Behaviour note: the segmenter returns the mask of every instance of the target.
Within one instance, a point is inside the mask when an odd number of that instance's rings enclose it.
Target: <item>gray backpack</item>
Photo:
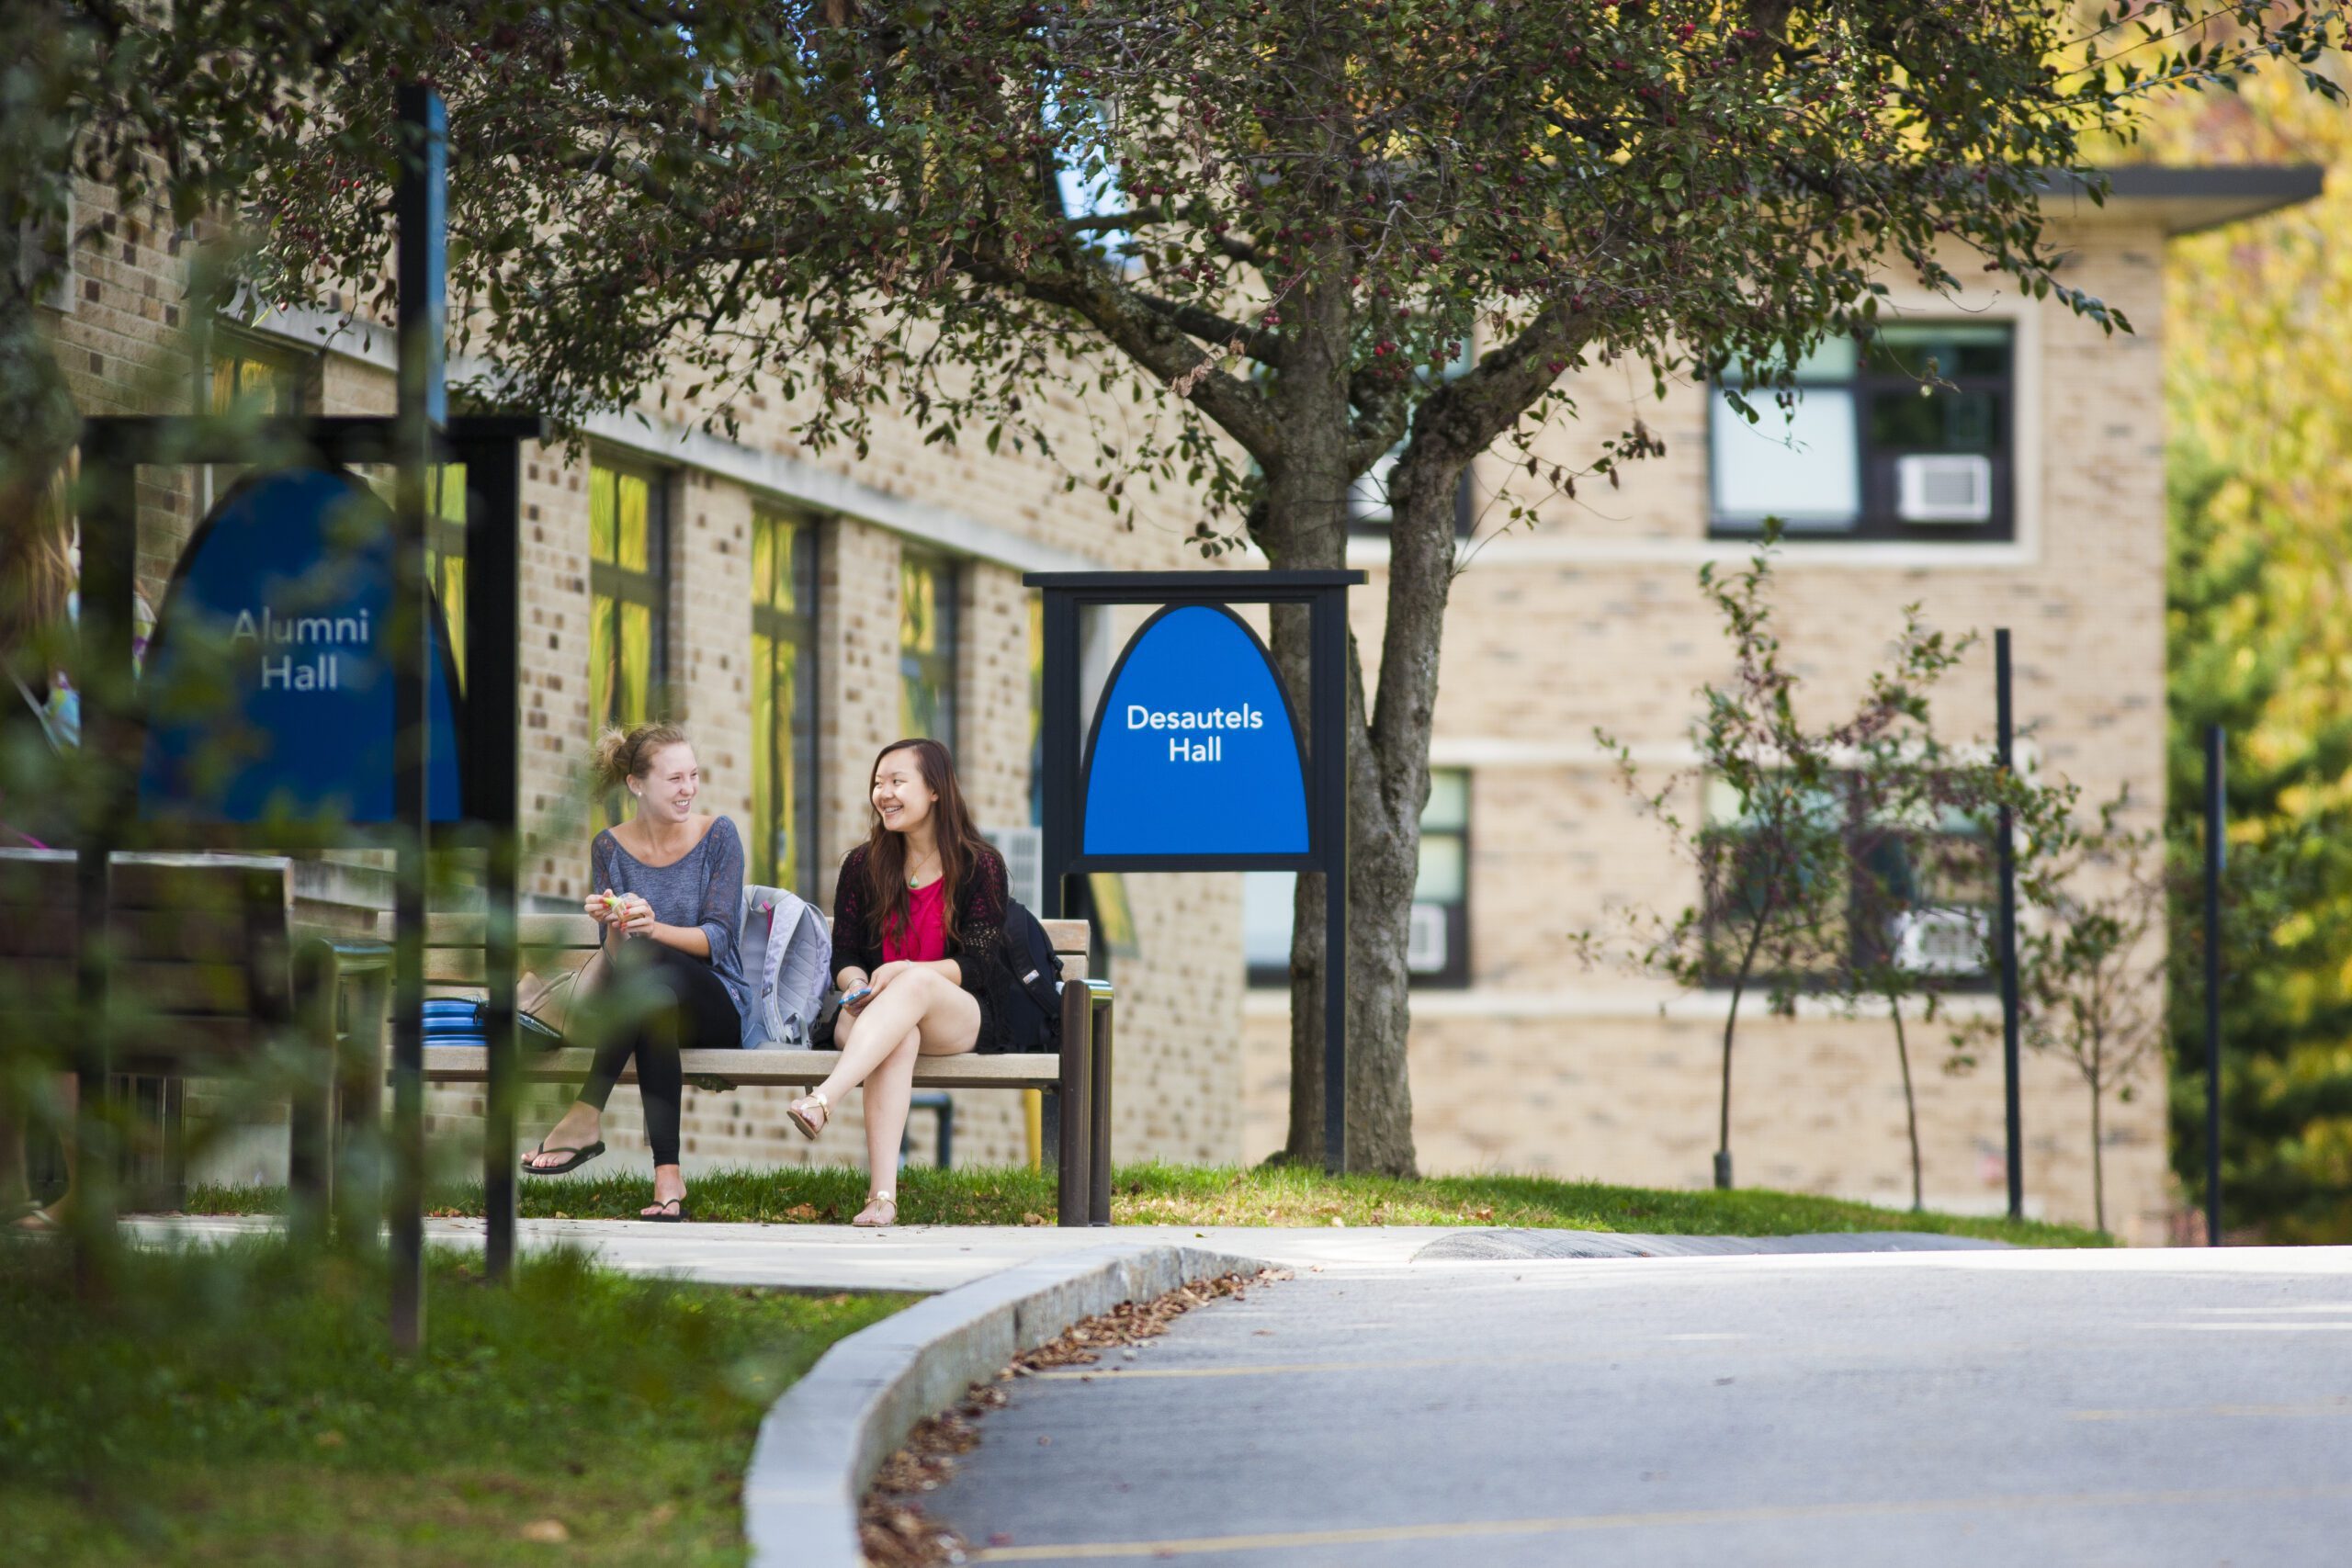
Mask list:
[[[747,884],[741,928],[740,953],[753,1003],[745,1020],[741,1043],[745,1049],[808,1048],[810,1030],[829,988],[830,935],[822,914],[788,890]]]

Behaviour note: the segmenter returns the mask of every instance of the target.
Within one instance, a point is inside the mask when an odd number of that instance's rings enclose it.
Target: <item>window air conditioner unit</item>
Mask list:
[[[1988,457],[1973,455],[1905,456],[1897,459],[1898,516],[1905,522],[1966,524],[1985,523],[1992,515],[1992,464]]]
[[[982,830],[982,835],[1005,861],[1010,896],[1036,914],[1042,908],[1043,874],[1042,829],[1036,826],[1026,826]]]
[[[1914,911],[1895,917],[1891,923],[1891,942],[1896,966],[1912,974],[1962,977],[1984,972],[1991,929],[1989,912],[1979,908],[1946,908]]]
[[[1408,974],[1440,974],[1446,968],[1449,957],[1447,910],[1442,905],[1415,903],[1409,912],[1407,960]]]

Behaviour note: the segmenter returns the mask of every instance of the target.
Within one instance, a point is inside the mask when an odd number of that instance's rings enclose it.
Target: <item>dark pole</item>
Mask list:
[[[2225,738],[2222,727],[2214,723],[2207,728],[2205,752],[2206,773],[2204,882],[2204,1019],[2207,1052],[2207,1225],[2209,1247],[2222,1246],[2222,1108],[2221,996],[2222,969],[2221,884],[2225,859]]]
[[[1067,869],[1078,852],[1078,773],[1080,765],[1080,606],[1073,592],[1045,587],[1042,591],[1043,653],[1041,759],[1043,784],[1041,847],[1043,861],[1040,892],[1046,918],[1067,918],[1071,910]],[[1078,1114],[1064,1088],[1044,1091],[1040,1105],[1040,1155],[1057,1173],[1065,1169],[1063,1154],[1069,1118]]]
[[[427,682],[426,479],[447,410],[443,376],[446,108],[432,89],[410,85],[398,90],[401,170],[397,191],[398,373],[395,448],[396,492],[390,626],[396,743],[394,965],[391,1030],[394,1081],[390,1323],[394,1349],[411,1353],[421,1348],[425,1329],[421,1254],[424,1169],[422,1045],[423,950],[429,839]]]
[[[84,704],[82,818],[77,868],[77,988],[84,1026],[75,1032],[72,1060],[78,1080],[76,1127],[80,1166],[73,1236],[75,1287],[83,1301],[96,1300],[109,1290],[106,1261],[113,1245],[117,1126],[108,1093],[112,1028],[108,929],[111,853],[122,829],[130,764],[119,706],[130,681],[134,583],[137,451],[110,434],[85,437],[85,505],[81,626],[73,676]]]
[[[1346,650],[1343,590],[1324,590],[1313,600],[1311,626],[1311,725],[1326,888],[1324,1119],[1324,1148],[1326,1169],[1335,1174],[1346,1171],[1347,1060],[1346,1056],[1347,884],[1349,833],[1346,780],[1345,693]]]
[[[1040,891],[1047,919],[1067,917],[1065,874],[1078,852],[1077,793],[1080,739],[1079,604],[1071,591],[1043,588],[1042,716],[1041,734],[1042,802],[1041,845],[1044,865]]]
[[[522,454],[519,440],[472,443],[452,452],[465,464],[467,592],[461,787],[469,797],[464,817],[482,826],[487,852],[483,904],[488,1067],[483,1156],[486,1273],[494,1281],[511,1274],[517,1232],[517,1157],[515,1130],[520,1082],[515,998],[518,975],[517,709],[519,622],[519,530]]]
[[[2021,1132],[2018,981],[2017,950],[2017,897],[2013,810],[2007,803],[2000,807],[1998,824],[1999,933],[2007,1145],[2007,1211],[2011,1219],[2023,1218],[2022,1138]],[[2009,630],[2002,628],[1996,631],[1997,761],[2005,780],[2014,777],[2011,648]]]

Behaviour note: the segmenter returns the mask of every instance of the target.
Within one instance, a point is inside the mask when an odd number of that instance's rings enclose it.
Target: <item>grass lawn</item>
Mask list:
[[[905,1298],[795,1295],[628,1279],[561,1254],[527,1259],[512,1292],[483,1285],[478,1265],[444,1253],[430,1265],[427,1353],[409,1363],[387,1349],[381,1269],[345,1260],[300,1260],[277,1243],[126,1257],[116,1304],[103,1312],[75,1303],[59,1247],[19,1242],[0,1247],[0,1518],[6,1519],[6,1561],[31,1564],[356,1564],[739,1563],[744,1559],[739,1490],[761,1415],[831,1342],[894,1311]]]
[[[1191,1167],[1152,1163],[1122,1167],[1114,1179],[1114,1221],[1122,1224],[1317,1225],[1441,1224],[1558,1227],[1653,1234],[1777,1235],[1854,1231],[1918,1230],[1977,1236],[2031,1246],[2102,1246],[2109,1238],[2077,1227],[1899,1210],[1763,1190],[1664,1190],[1511,1176],[1469,1176],[1408,1180],[1282,1168]],[[770,1223],[846,1223],[863,1204],[867,1181],[862,1169],[824,1167],[712,1172],[695,1179],[689,1201],[695,1219]],[[1050,1223],[1056,1212],[1053,1177],[1006,1167],[946,1170],[910,1168],[899,1179],[900,1218],[907,1224],[1023,1224]],[[650,1200],[650,1174],[629,1159],[606,1157],[597,1174],[523,1181],[523,1213],[537,1217],[631,1218]],[[200,1188],[190,1195],[193,1213],[274,1211],[284,1200],[275,1188]],[[447,1214],[481,1213],[481,1188],[472,1184],[435,1188],[429,1206]]]

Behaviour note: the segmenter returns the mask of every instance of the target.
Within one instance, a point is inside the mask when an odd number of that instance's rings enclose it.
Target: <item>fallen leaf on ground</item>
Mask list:
[[[1024,1212],[1021,1222],[1023,1226],[1044,1226],[1049,1223],[1044,1215],[1032,1212]]]
[[[886,1459],[860,1506],[860,1540],[871,1568],[945,1568],[965,1561],[965,1544],[951,1528],[927,1517],[909,1495],[932,1492],[955,1471],[956,1455],[970,1451],[980,1440],[973,1422],[1012,1402],[1002,1386],[975,1383],[956,1407],[917,1424],[902,1448]],[[1195,1280],[1148,1302],[1122,1302],[1105,1314],[1081,1320],[1058,1338],[1023,1353],[996,1375],[998,1383],[1031,1374],[1038,1369],[1093,1363],[1102,1348],[1132,1345],[1164,1333],[1173,1319],[1191,1309],[1222,1298],[1243,1299],[1248,1286],[1291,1278],[1287,1270],[1267,1269],[1251,1277],[1234,1274]],[[990,1546],[1011,1546],[1013,1537],[1001,1532],[989,1538]],[[1050,1436],[1039,1438],[1040,1446],[1053,1446]]]
[[[572,1539],[570,1530],[560,1519],[550,1517],[535,1521],[523,1527],[519,1533],[523,1540],[544,1544],[566,1544]]]
[[[786,1217],[797,1221],[812,1221],[818,1218],[818,1210],[811,1204],[803,1201],[786,1211]]]

